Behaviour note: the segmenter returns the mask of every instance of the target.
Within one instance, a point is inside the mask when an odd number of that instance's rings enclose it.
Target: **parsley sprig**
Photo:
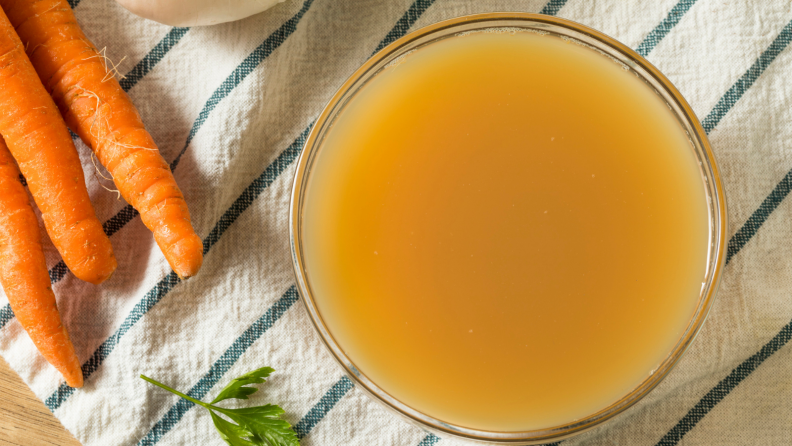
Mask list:
[[[246,399],[259,389],[246,385],[265,383],[265,379],[275,370],[269,367],[263,367],[241,376],[231,381],[209,404],[191,397],[143,375],[139,376],[146,381],[209,410],[215,426],[220,435],[229,446],[300,446],[295,433],[288,422],[279,418],[285,411],[276,405],[268,405],[245,408],[231,409],[216,406],[217,403],[230,398],[239,399]],[[231,421],[221,417],[218,413],[227,416]]]

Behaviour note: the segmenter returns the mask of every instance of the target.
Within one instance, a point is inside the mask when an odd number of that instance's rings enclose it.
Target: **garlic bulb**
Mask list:
[[[209,25],[238,20],[263,11],[285,0],[115,0],[129,11],[139,16],[172,26],[194,26]]]

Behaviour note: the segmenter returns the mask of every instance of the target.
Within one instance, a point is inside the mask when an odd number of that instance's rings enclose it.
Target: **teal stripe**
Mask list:
[[[166,276],[138,302],[115,333],[102,343],[87,362],[82,365],[83,377],[87,380],[113,350],[123,336],[139,321],[141,317],[167,294],[180,280],[173,271]],[[54,412],[59,407],[74,393],[75,389],[63,383],[44,402],[48,409]]]
[[[721,401],[738,385],[743,381],[767,359],[789,342],[792,337],[792,322],[790,322],[772,339],[755,354],[743,362],[706,394],[656,445],[661,446],[674,446],[716,405]]]
[[[696,0],[681,0],[674,6],[664,20],[648,34],[644,40],[639,45],[635,51],[643,57],[646,57],[672,29],[676,26],[687,11],[695,4]]]
[[[711,132],[733,106],[753,84],[772,62],[787,46],[792,38],[792,21],[785,26],[781,32],[768,48],[766,49],[749,69],[726,93],[718,102],[714,108],[704,120],[702,125],[707,133]]]
[[[561,8],[566,4],[568,0],[551,0],[541,9],[540,14],[550,15],[554,16],[557,15]]]
[[[765,199],[759,207],[752,214],[746,222],[735,234],[730,240],[728,246],[726,263],[728,264],[734,255],[738,253],[758,231],[770,215],[780,204],[790,192],[792,189],[792,170],[790,170]]]
[[[219,358],[210,369],[187,394],[196,399],[202,400],[207,394],[225,375],[248,348],[274,325],[280,318],[298,299],[297,288],[293,284],[275,304],[274,304],[239,337],[233,343]],[[194,403],[180,398],[152,428],[138,444],[142,446],[153,446],[179,422],[187,411],[193,407]]]
[[[430,433],[423,438],[418,444],[417,446],[432,446],[439,442],[441,438],[435,435]],[[538,446],[556,446],[560,445],[560,442],[556,442],[552,443],[543,444]]]
[[[398,39],[404,36],[426,10],[428,8],[433,4],[435,0],[415,0],[394,26],[379,43],[372,54],[375,54],[388,45]]]
[[[286,168],[298,155],[310,130],[310,126],[285,150],[264,171],[254,182],[250,184],[223,215],[210,233],[203,241],[204,253],[207,254],[211,248],[231,225],[253,202]],[[180,282],[175,273],[171,272],[163,279],[139,301],[114,334],[104,342],[99,347],[82,367],[85,381],[93,374],[115,348],[123,336],[155,305],[172,289]],[[64,383],[51,395],[45,401],[45,405],[53,412],[57,409],[76,391]]]
[[[295,286],[291,286],[277,302],[259,319],[244,332],[221,356],[210,369],[187,394],[197,399],[203,399],[207,394],[225,375],[247,349],[267,331],[298,299],[298,294]],[[301,439],[310,432],[316,425],[354,385],[347,377],[343,377],[330,388],[325,394],[293,428]],[[142,446],[153,446],[178,423],[195,404],[180,398],[152,428],[138,444]]]
[[[14,314],[9,304],[5,304],[0,310],[0,329],[1,329],[14,318]]]
[[[417,446],[432,446],[439,442],[441,438],[431,433],[426,436],[420,441]]]
[[[133,87],[155,67],[164,57],[181,39],[189,30],[189,28],[174,27],[143,57],[124,77],[119,82],[123,90],[127,92]]]
[[[221,237],[231,225],[255,200],[263,191],[277,179],[300,154],[313,124],[311,123],[275,160],[265,169],[263,173],[252,182],[234,202],[218,221],[212,230],[203,241],[205,255],[211,248]]]
[[[294,430],[297,434],[299,439],[302,439],[309,434],[312,430],[347,393],[354,387],[354,383],[346,376],[344,376],[338,381],[321,397],[319,402],[313,406],[307,414],[294,426]]]
[[[83,376],[87,380],[113,350],[121,339],[142,317],[149,309],[166,295],[180,281],[175,273],[171,272],[164,278],[139,301],[114,334],[104,341],[87,362],[82,365]],[[75,389],[63,383],[59,388],[45,400],[45,405],[53,412],[58,408],[74,393]]]
[[[216,106],[225,98],[276,49],[296,30],[296,26],[310,7],[314,0],[306,0],[298,13],[286,22],[251,53],[224,81],[213,93],[200,112],[198,117],[194,122],[190,130],[184,147],[171,164],[171,170],[175,169],[190,143]]]

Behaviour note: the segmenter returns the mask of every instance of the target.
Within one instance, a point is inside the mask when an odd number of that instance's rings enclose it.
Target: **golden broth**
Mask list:
[[[642,382],[674,348],[696,308],[705,275],[708,241],[707,202],[699,168],[685,132],[664,102],[643,81],[614,61],[589,48],[555,37],[526,32],[478,32],[435,42],[406,55],[370,80],[343,109],[321,144],[305,193],[302,233],[307,276],[316,305],[332,336],[359,370],[390,395],[421,412],[445,422],[481,430],[516,431],[544,428],[580,419],[610,405]]]

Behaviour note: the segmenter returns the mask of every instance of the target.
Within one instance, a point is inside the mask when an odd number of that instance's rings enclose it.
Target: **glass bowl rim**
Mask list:
[[[573,21],[545,15],[529,13],[506,12],[468,15],[439,22],[411,32],[381,49],[352,74],[335,93],[314,123],[298,159],[290,200],[289,231],[293,267],[298,290],[313,325],[328,350],[355,384],[376,401],[427,431],[443,436],[451,436],[479,442],[507,444],[536,444],[560,440],[586,431],[624,411],[640,400],[660,382],[678,362],[698,333],[711,307],[726,259],[727,216],[725,195],[720,176],[706,133],[692,109],[672,83],[656,68],[633,50],[605,34]],[[710,229],[706,274],[698,305],[679,341],[664,360],[641,384],[612,404],[579,420],[543,429],[511,432],[499,432],[469,428],[443,422],[408,406],[388,394],[357,369],[330,333],[315,304],[309,284],[302,251],[301,226],[303,198],[314,158],[333,121],[358,89],[395,59],[426,44],[466,32],[494,28],[522,28],[555,34],[563,38],[563,30],[570,39],[591,47],[634,70],[640,70],[646,82],[652,82],[663,91],[658,91],[685,128],[700,166],[707,197]]]

